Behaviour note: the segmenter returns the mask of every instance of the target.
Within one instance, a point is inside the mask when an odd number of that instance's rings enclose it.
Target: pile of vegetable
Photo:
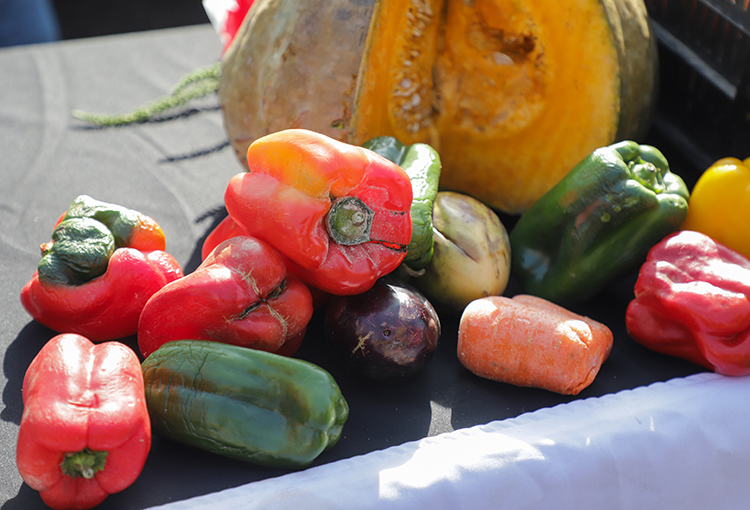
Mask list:
[[[609,326],[572,312],[573,305],[594,298],[628,272],[641,269],[625,319],[630,337],[644,345],[730,376],[750,373],[750,265],[747,229],[727,228],[715,207],[746,208],[750,162],[724,158],[706,172],[691,193],[657,148],[637,143],[623,133],[641,133],[653,98],[653,39],[638,0],[567,2],[542,2],[535,6],[498,2],[379,2],[360,9],[355,2],[256,1],[225,55],[219,88],[231,140],[245,168],[229,180],[223,200],[228,215],[204,240],[201,265],[188,275],[168,252],[159,223],[143,213],[81,195],[55,223],[36,272],[21,292],[21,302],[32,318],[59,333],[45,345],[29,367],[23,385],[24,411],[18,438],[17,465],[24,480],[53,508],[91,508],[135,481],[149,453],[152,434],[262,466],[302,469],[341,439],[350,408],[333,376],[321,367],[294,357],[318,312],[324,315],[322,335],[332,360],[368,384],[406,384],[429,367],[442,335],[441,314],[459,316],[456,357],[476,377],[575,396],[593,383],[615,342]],[[509,233],[497,212],[516,214],[517,220]],[[136,334],[138,353],[117,340]],[[562,51],[561,39],[585,52]],[[508,292],[511,279],[520,291]]]
[[[34,319],[61,333],[47,343],[29,367],[23,387],[24,411],[18,440],[17,461],[22,477],[52,508],[89,508],[135,481],[148,455],[152,433],[222,455],[265,466],[302,469],[340,440],[350,409],[335,379],[322,367],[294,358],[316,310],[325,312],[323,336],[332,359],[349,372],[373,384],[407,382],[428,367],[442,336],[440,313],[460,313],[455,351],[460,364],[477,376],[512,385],[539,388],[565,395],[577,395],[594,381],[615,340],[608,326],[570,311],[571,305],[595,296],[630,269],[640,267],[634,298],[625,315],[629,336],[651,349],[684,358],[728,376],[750,374],[750,259],[702,232],[681,229],[687,217],[696,225],[711,225],[706,207],[689,212],[689,202],[705,200],[714,187],[750,173],[745,162],[723,159],[705,173],[692,195],[656,148],[627,141],[596,149],[520,217],[509,235],[493,209],[464,194],[437,191],[441,169],[439,153],[425,143],[408,146],[391,137],[379,137],[357,147],[309,130],[290,129],[267,135],[248,147],[248,168],[228,181],[224,200],[229,215],[205,238],[202,264],[187,276],[165,249],[165,237],[157,222],[143,213],[81,195],[57,221],[36,272],[21,292],[21,302]],[[139,354],[117,340],[136,333]],[[504,296],[510,277],[518,280],[521,292]]]

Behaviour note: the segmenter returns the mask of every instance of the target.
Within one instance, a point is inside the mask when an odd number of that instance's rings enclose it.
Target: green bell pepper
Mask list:
[[[373,151],[400,166],[408,175],[412,185],[413,197],[411,209],[412,225],[412,237],[407,249],[407,254],[403,262],[407,266],[414,270],[420,270],[426,266],[432,257],[433,253],[433,225],[432,216],[433,204],[437,194],[441,170],[441,162],[437,151],[427,144],[419,143],[407,146],[392,137],[383,136],[374,138],[364,143],[363,147]]]
[[[214,341],[180,340],[165,343],[142,362],[146,399],[153,431],[161,436],[229,457],[260,465],[287,468],[307,467],[319,454],[338,442],[349,413],[348,405],[331,375],[312,363],[271,353]]]
[[[651,247],[669,234],[679,230],[687,215],[689,192],[682,179],[670,171],[668,161],[658,149],[630,141],[624,141],[595,151],[576,166],[557,184],[544,195],[521,217],[510,235],[512,256],[511,273],[519,279],[525,293],[536,295],[565,306],[589,299],[642,263]]]

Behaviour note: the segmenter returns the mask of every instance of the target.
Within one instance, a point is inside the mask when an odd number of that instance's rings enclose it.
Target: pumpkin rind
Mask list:
[[[223,111],[226,130],[239,159],[244,163],[247,149],[254,139],[288,128],[307,128],[340,140],[347,140],[356,80],[375,1],[329,0],[325,1],[259,0],[253,4],[234,40],[224,55],[219,88],[219,96]]]

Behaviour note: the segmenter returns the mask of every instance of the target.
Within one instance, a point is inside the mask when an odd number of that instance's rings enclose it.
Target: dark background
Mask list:
[[[60,24],[63,39],[74,39],[106,35],[210,23],[202,4],[201,0],[141,0],[113,1],[91,0],[53,0]]]

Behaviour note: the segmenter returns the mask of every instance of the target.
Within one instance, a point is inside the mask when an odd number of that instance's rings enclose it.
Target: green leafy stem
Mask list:
[[[174,108],[184,105],[195,99],[207,96],[217,91],[219,79],[221,72],[221,61],[211,65],[197,69],[181,78],[168,95],[136,108],[130,112],[118,114],[109,114],[93,113],[77,110],[72,111],[73,117],[99,127],[110,127],[149,122],[153,120],[159,115]]]

